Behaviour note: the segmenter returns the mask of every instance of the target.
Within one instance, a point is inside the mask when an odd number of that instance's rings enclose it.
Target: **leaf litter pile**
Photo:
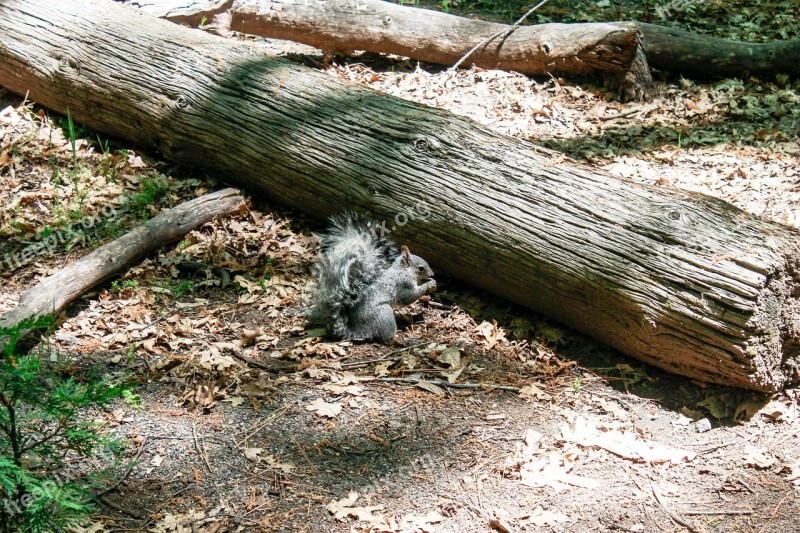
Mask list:
[[[114,379],[138,384],[111,410],[85,413],[131,443],[127,455],[139,461],[114,491],[104,496],[87,531],[498,531],[793,531],[800,508],[800,393],[795,389],[771,397],[690,382],[628,359],[560,325],[437,275],[439,291],[397,314],[401,339],[415,337],[420,343],[402,348],[331,341],[306,326],[303,311],[313,287],[312,267],[320,226],[296,213],[281,211],[256,199],[246,216],[211,223],[79,299],[38,347],[65,372],[79,375],[93,369]],[[798,173],[800,110],[797,81],[728,80],[709,85],[659,84],[659,94],[647,104],[617,104],[599,90],[479,68],[450,73],[403,60],[365,55],[320,65],[332,75],[470,117],[489,127],[560,150],[566,156],[643,182],[673,185],[712,194],[760,216],[786,224],[800,226],[800,177]],[[177,169],[77,128],[67,117],[55,117],[6,95],[0,117],[0,314],[14,308],[22,292],[70,262],[172,206],[220,187],[212,179]],[[56,234],[53,247],[36,246]]]

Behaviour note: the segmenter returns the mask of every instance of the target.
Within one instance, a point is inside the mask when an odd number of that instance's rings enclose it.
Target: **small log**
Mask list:
[[[24,320],[57,313],[87,290],[120,273],[125,268],[165,245],[183,238],[188,233],[217,217],[227,216],[240,210],[244,205],[244,200],[237,189],[225,189],[193,199],[162,213],[123,236],[102,246],[43,280],[23,294],[17,307],[0,317],[0,328],[12,329]],[[0,337],[0,354],[8,338]]]
[[[166,158],[225,176],[276,201],[321,218],[348,209],[373,213],[399,242],[407,241],[438,270],[557,319],[646,362],[700,380],[773,392],[800,379],[800,232],[745,213],[720,200],[667,187],[637,184],[585,166],[557,162],[564,156],[490,130],[451,113],[384,95],[267,54],[257,43],[233,42],[177,25],[104,0],[5,0],[0,3],[0,85],[64,113],[89,127],[141,145],[156,146]]]

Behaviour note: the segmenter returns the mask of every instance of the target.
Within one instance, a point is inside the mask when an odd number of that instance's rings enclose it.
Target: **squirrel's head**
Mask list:
[[[409,269],[413,269],[418,285],[422,284],[432,279],[434,275],[433,271],[425,260],[418,256],[411,254],[407,246],[401,246],[400,253],[400,259],[403,266]]]

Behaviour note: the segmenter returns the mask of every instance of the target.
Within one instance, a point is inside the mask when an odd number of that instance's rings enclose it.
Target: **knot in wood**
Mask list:
[[[412,145],[417,151],[422,152],[428,153],[439,150],[441,146],[438,140],[432,137],[421,136],[417,138],[412,141]]]
[[[677,210],[672,210],[667,213],[667,215],[668,219],[673,222],[679,222],[684,221],[684,217],[685,218],[681,212]]]
[[[185,109],[189,107],[189,103],[188,99],[181,95],[176,98],[176,106],[180,109]]]
[[[59,60],[59,70],[65,71],[71,68],[80,73],[80,68],[78,61],[72,60],[66,56],[62,56]]]
[[[388,28],[392,23],[393,21],[392,17],[387,15],[382,20],[383,26]]]

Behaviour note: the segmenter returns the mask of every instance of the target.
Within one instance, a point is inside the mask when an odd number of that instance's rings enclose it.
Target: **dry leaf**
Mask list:
[[[228,398],[227,398],[221,401],[228,402],[232,405],[230,406],[236,407],[243,404],[245,399],[241,396],[236,396]]]
[[[358,385],[345,385],[334,383],[330,383],[323,385],[323,389],[327,391],[331,392],[337,395],[348,394],[354,396],[360,396],[363,392],[363,387]]]
[[[533,398],[544,401],[550,401],[552,398],[552,396],[543,391],[534,384],[530,384],[521,388],[519,395],[522,398]]]
[[[273,469],[282,471],[288,474],[292,472],[297,466],[292,463],[281,462],[278,458],[273,455],[267,455],[264,459],[267,464]]]
[[[247,459],[251,461],[258,462],[259,458],[258,456],[263,452],[263,448],[244,448],[244,454]]]
[[[352,506],[359,497],[358,492],[351,491],[347,497],[337,501],[333,501],[325,507],[333,514],[337,520],[344,520],[347,516],[352,516],[360,521],[374,521],[379,518],[372,515],[375,512],[383,510],[383,506],[357,507]]]
[[[529,522],[538,527],[553,526],[567,522],[574,522],[574,519],[557,511],[545,510],[541,507],[536,507],[529,518]]]
[[[318,416],[322,416],[330,418],[335,418],[342,411],[342,403],[329,403],[320,398],[320,399],[315,400],[310,404],[306,406],[306,410],[313,411]]]
[[[505,340],[505,333],[503,329],[497,326],[496,320],[491,323],[484,321],[474,329],[484,337],[486,345],[486,349],[491,349],[499,342]]]
[[[415,385],[419,388],[426,391],[430,392],[436,395],[441,397],[445,396],[444,390],[439,386],[435,384],[429,382],[425,380],[419,380]]]

